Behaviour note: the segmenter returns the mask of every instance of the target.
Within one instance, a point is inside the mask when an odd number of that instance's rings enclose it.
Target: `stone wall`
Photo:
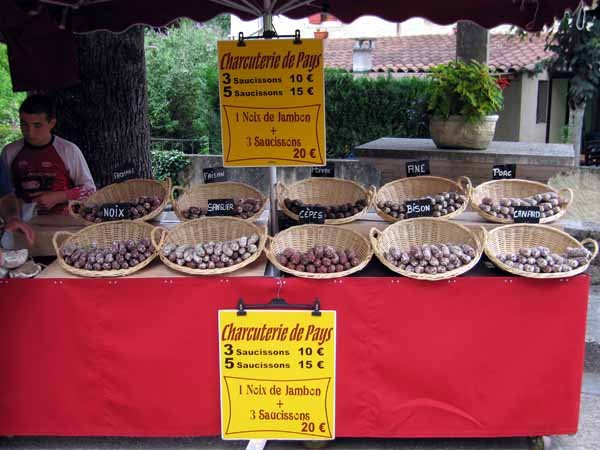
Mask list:
[[[327,161],[334,164],[336,177],[352,180],[365,186],[374,185],[379,187],[381,183],[381,175],[373,166],[360,163],[356,160],[341,160],[331,159]],[[229,181],[238,181],[254,186],[267,195],[269,188],[269,168],[228,168],[227,172]],[[203,183],[202,168],[222,166],[222,156],[190,155],[192,165],[181,175],[185,186],[191,186]],[[277,171],[278,180],[285,184],[289,184],[310,177],[311,167],[279,167]]]

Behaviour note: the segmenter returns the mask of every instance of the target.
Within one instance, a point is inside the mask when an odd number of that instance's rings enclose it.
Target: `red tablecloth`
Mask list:
[[[347,278],[339,280],[308,280],[287,278],[279,295],[291,303],[306,303],[319,296],[323,309],[337,309],[338,338],[336,427],[338,436],[389,437],[462,437],[573,434],[577,429],[584,348],[589,277],[580,276],[563,280],[532,280],[509,277],[464,277],[432,284],[403,278]],[[265,303],[277,295],[277,279],[264,278],[181,278],[173,279],[63,280],[0,280],[0,435],[208,436],[220,434],[217,309],[234,309],[240,296],[250,303]]]

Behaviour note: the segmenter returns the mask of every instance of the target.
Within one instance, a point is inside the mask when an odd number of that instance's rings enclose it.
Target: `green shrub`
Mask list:
[[[325,73],[325,93],[327,145],[327,157],[348,157],[355,146],[383,137],[429,138],[427,109],[430,81],[426,78],[415,77],[395,78],[383,76],[373,78],[365,77],[356,78],[350,73],[343,70],[327,69]]]
[[[190,159],[182,152],[178,150],[153,150],[151,153],[151,159],[152,171],[154,178],[163,181],[168,177],[172,180],[173,184],[179,184],[179,174],[191,164]]]

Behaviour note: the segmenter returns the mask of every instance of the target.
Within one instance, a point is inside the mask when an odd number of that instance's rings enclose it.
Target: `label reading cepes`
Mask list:
[[[239,46],[237,41],[218,41],[219,86],[224,167],[325,165],[325,128],[323,58],[323,41],[319,39],[303,39],[298,45],[292,40],[245,41],[243,46]]]
[[[219,310],[220,383],[221,389],[221,426],[223,439],[280,439],[329,440],[335,438],[335,363],[336,341],[336,311],[321,311],[321,316],[313,316],[310,311],[250,311],[244,316],[238,316],[235,310]]]

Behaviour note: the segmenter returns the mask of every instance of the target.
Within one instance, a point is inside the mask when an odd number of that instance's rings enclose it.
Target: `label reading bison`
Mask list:
[[[223,439],[278,439],[329,440],[335,438],[335,383],[336,311],[321,311],[321,316],[313,316],[310,311],[251,310],[241,317],[235,310],[220,310],[219,316],[220,383],[221,387],[221,423]]]

